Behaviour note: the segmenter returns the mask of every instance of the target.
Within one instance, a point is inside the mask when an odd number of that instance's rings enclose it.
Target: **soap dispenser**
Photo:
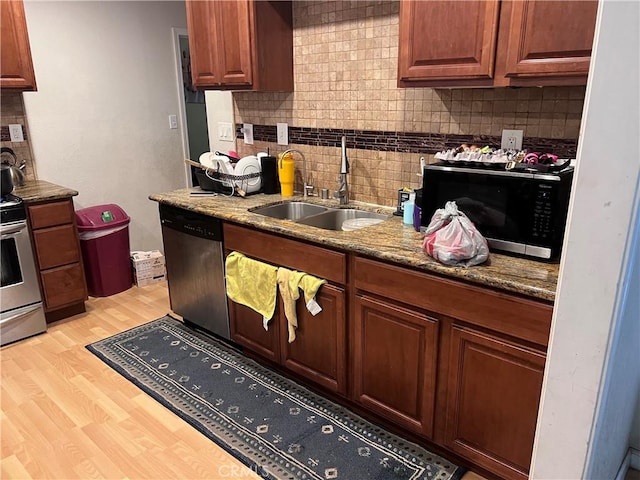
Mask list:
[[[414,191],[409,194],[409,198],[404,204],[403,219],[403,223],[406,224],[413,225],[413,217],[415,202],[415,197],[416,195]]]

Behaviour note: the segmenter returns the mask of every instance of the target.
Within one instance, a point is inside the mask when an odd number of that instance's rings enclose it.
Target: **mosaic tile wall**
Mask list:
[[[380,139],[387,147],[379,150],[358,146],[356,142],[349,141],[351,199],[387,205],[395,205],[398,187],[420,187],[419,158],[433,159],[434,148],[470,138],[498,147],[502,129],[523,129],[526,146],[575,156],[584,99],[585,87],[464,89],[397,88],[398,1],[297,1],[293,2],[295,91],[284,93],[236,92],[234,96],[236,122],[256,124],[255,145],[244,145],[241,132],[238,137],[238,152],[245,156],[270,149],[271,153],[283,150],[268,133],[279,122],[287,122],[290,128],[290,147],[304,151],[312,183],[318,188],[335,190],[340,161],[340,149],[330,145],[335,131],[354,130]],[[414,133],[430,140],[421,152],[419,147],[409,149],[400,141]],[[299,135],[297,145],[293,134],[306,131],[318,137],[316,142]]]
[[[26,160],[25,174],[28,179],[36,179],[35,165],[32,159],[32,154],[29,140],[26,115],[22,95],[21,93],[5,93],[4,90],[0,96],[0,146],[11,148],[19,161]],[[10,142],[9,124],[21,124],[25,141],[23,142]],[[11,158],[3,153],[2,160]]]

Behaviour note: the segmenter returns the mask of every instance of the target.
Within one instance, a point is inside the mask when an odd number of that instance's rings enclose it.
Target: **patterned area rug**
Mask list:
[[[114,369],[244,463],[263,478],[300,480],[315,479],[332,479],[457,480],[463,475],[464,469],[370,423],[346,409],[263,367],[227,345],[192,330],[169,315],[87,346],[89,350]]]

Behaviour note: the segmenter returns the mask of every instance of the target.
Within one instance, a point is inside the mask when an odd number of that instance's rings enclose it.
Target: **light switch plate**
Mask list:
[[[280,145],[287,145],[289,144],[288,137],[288,124],[286,123],[277,123],[277,144]]]
[[[176,115],[169,115],[169,128],[172,129],[176,129],[178,128],[177,117]]]
[[[243,125],[244,143],[247,144],[251,145],[254,143],[253,128],[253,124],[245,123]]]
[[[229,122],[218,122],[218,139],[224,141],[233,141],[232,128],[232,124]]]
[[[10,141],[13,142],[22,142],[24,141],[24,137],[23,133],[22,126],[21,124],[9,124]]]
[[[523,141],[523,130],[502,130],[501,148],[504,150],[521,150]]]

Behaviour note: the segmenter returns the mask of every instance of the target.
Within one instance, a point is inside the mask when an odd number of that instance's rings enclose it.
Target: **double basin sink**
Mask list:
[[[297,223],[324,229],[329,230],[352,230],[379,223],[389,218],[389,215],[382,214],[350,208],[332,208],[305,202],[294,201],[284,203],[254,208],[249,210],[250,212],[268,216],[273,218],[291,220]]]

